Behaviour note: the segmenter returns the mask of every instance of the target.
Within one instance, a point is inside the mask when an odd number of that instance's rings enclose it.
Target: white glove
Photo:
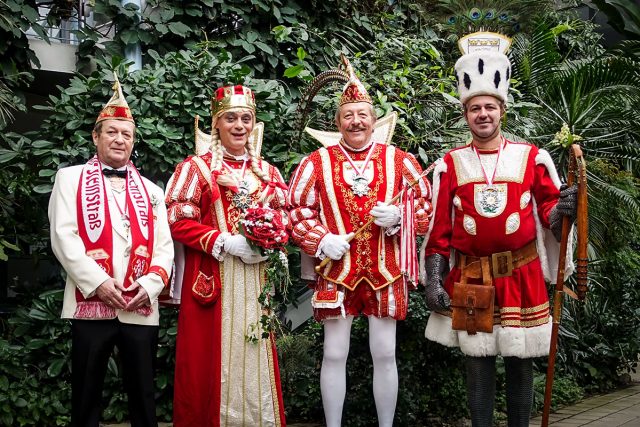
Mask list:
[[[378,201],[375,207],[370,211],[370,215],[371,215],[375,218],[374,223],[381,227],[388,228],[396,226],[400,223],[400,210],[397,206],[393,205],[388,205],[384,202]]]
[[[251,247],[244,236],[240,234],[231,235],[226,238],[224,242],[224,251],[229,254],[240,257],[243,262],[250,264],[258,263],[267,259],[265,256],[261,256],[259,252]]]
[[[253,264],[265,261],[269,258],[266,256],[261,255],[258,251],[254,251],[254,253],[253,254],[249,256],[245,256],[241,257],[241,260],[246,264]]]
[[[338,235],[331,233],[327,233],[320,242],[319,246],[319,250],[327,256],[333,260],[340,260],[346,252],[348,252],[350,248],[350,244],[347,240],[351,238],[354,233],[350,233],[345,235]]]

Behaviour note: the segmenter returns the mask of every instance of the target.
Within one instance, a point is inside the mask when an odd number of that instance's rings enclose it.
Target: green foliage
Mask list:
[[[106,53],[121,56],[126,44],[140,42],[144,52],[151,48],[162,55],[200,44],[216,49],[224,49],[234,57],[252,56],[250,63],[252,76],[263,78],[279,78],[285,70],[297,64],[291,62],[296,57],[285,53],[296,51],[300,45],[314,58],[314,73],[335,63],[338,52],[356,52],[366,45],[366,40],[372,36],[373,30],[368,14],[359,12],[385,10],[380,5],[363,3],[335,1],[265,0],[195,0],[187,2],[177,0],[165,1],[147,1],[144,9],[140,11],[133,5],[122,6],[119,0],[96,1],[95,11],[114,24],[118,30],[113,40],[105,44]],[[101,57],[104,53],[96,48],[98,40],[98,29],[87,27],[78,35],[82,40],[80,56],[83,64],[91,57]],[[349,26],[339,23],[348,22]]]
[[[339,52],[348,53],[375,101],[379,115],[394,110],[400,113],[394,143],[417,154],[426,166],[453,144],[466,140],[467,132],[455,95],[452,65],[459,53],[441,23],[435,23],[430,2],[259,0],[147,1],[143,12],[114,0],[96,1],[95,11],[116,26],[116,38],[101,49],[95,29],[87,28],[78,33],[80,66],[95,58],[99,71],[77,75],[40,109],[50,115],[38,132],[25,135],[0,133],[0,181],[7,190],[0,195],[0,260],[9,249],[46,242],[46,202],[57,168],[84,162],[95,152],[90,135],[97,113],[111,94],[111,69],[117,70],[138,126],[134,160],[145,175],[163,184],[179,161],[193,152],[193,121],[196,114],[202,117],[200,126],[209,131],[209,99],[216,86],[243,82],[257,92],[258,119],[266,124],[262,155],[288,175],[302,157],[319,146],[307,136],[298,140],[294,112],[303,87],[317,73],[336,66]],[[616,376],[637,360],[640,324],[638,216],[625,206],[638,204],[638,156],[638,46],[628,43],[620,53],[603,51],[593,24],[574,20],[571,15],[547,10],[514,39],[513,56],[515,66],[506,129],[514,137],[525,138],[548,149],[563,171],[566,159],[563,149],[550,143],[565,122],[572,133],[582,135],[590,172],[592,257],[598,259],[591,272],[592,288],[587,305],[568,302],[564,311],[556,385],[557,405],[579,398],[584,387],[587,391],[614,386]],[[27,309],[18,310],[5,329],[0,346],[0,424],[42,425],[44,419],[62,425],[68,422],[69,390],[68,323],[57,319],[61,294],[55,292],[38,296]],[[418,293],[410,302],[410,319],[397,325],[397,351],[400,385],[396,424],[416,426],[448,423],[466,416],[463,361],[461,353],[422,339],[428,313]],[[322,420],[319,375],[322,352],[322,326],[312,322],[299,334],[278,340],[287,416],[292,420]],[[360,318],[353,325],[345,420],[358,427],[375,424],[367,321]],[[160,419],[171,420],[176,311],[162,310],[156,397]],[[111,361],[105,388],[106,418],[118,421],[126,417],[126,399],[122,393],[117,355]],[[307,126],[333,131],[336,91],[326,90],[318,95]],[[0,37],[0,47],[17,45],[24,35],[2,21],[6,15],[22,29],[32,14],[5,14],[4,6],[26,8],[30,1],[0,0],[0,31],[11,31],[11,38]],[[121,56],[125,44],[141,41],[146,67],[129,75]],[[25,70],[28,49],[0,56],[15,61],[15,71]],[[498,389],[498,419],[504,410],[504,390]],[[19,104],[15,95],[0,91],[0,98]],[[30,74],[6,74],[16,81],[30,78]],[[538,396],[541,377],[535,377]]]
[[[604,234],[598,237],[607,243],[608,249],[596,263],[592,263],[591,283],[586,303],[567,300],[563,308],[562,326],[560,330],[560,361],[556,365],[589,391],[610,389],[618,385],[618,374],[630,371],[638,360],[640,349],[640,276],[640,218],[637,212],[618,202],[616,197],[603,194],[601,203],[590,204],[592,218],[606,218],[606,222],[600,229]],[[636,201],[640,200],[639,182],[627,172],[621,172],[608,161],[594,161],[589,164],[590,169],[615,187],[628,192]]]
[[[584,389],[571,377],[564,377],[556,375],[554,379],[551,406],[552,410],[556,410],[560,408],[574,403],[583,399],[585,395]],[[542,412],[544,404],[544,397],[546,382],[546,377],[545,373],[538,373],[534,378],[534,404],[532,410],[535,414]]]
[[[62,294],[59,290],[44,293],[32,301],[30,306],[18,309],[6,322],[0,342],[0,420],[3,425],[33,426],[67,425],[69,420],[70,380],[70,330],[68,322],[59,319],[59,313],[62,302]]]
[[[63,290],[51,290],[36,296],[24,306],[20,307],[3,322],[0,339],[0,424],[8,426],[50,427],[68,425],[71,400],[71,336],[69,320],[59,319],[63,296]],[[168,308],[161,310],[157,358],[156,391],[157,413],[160,420],[170,421],[172,413],[173,375],[177,313],[175,309]],[[103,393],[104,419],[122,421],[128,418],[128,410],[120,373],[118,351],[110,359]]]
[[[609,23],[615,30],[629,38],[633,39],[640,40],[640,6],[636,3],[630,1],[620,0],[590,0],[583,2],[592,8],[596,8],[606,14]]]
[[[37,22],[39,17],[35,0],[1,0],[0,5],[0,73],[3,79],[20,71],[31,71],[31,62],[37,65],[39,64],[38,60],[34,53],[29,47],[28,41],[24,32],[31,28],[43,39],[49,40],[43,28]]]

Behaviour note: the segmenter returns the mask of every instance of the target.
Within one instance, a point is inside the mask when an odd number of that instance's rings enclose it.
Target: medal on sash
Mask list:
[[[500,145],[494,170],[491,178],[487,175],[478,152],[473,145],[472,148],[476,154],[482,171],[485,177],[485,184],[475,187],[475,199],[476,207],[481,215],[485,217],[494,217],[500,214],[504,207],[506,199],[506,185],[502,184],[493,184],[495,178],[503,146],[506,142],[503,140]]]
[[[368,179],[364,176],[369,162],[373,154],[376,144],[375,142],[371,144],[368,152],[361,169],[359,169],[344,148],[341,141],[338,146],[350,164],[352,168],[351,176],[350,177],[352,181],[351,188],[352,193],[356,196],[361,197],[367,196],[369,194],[370,190]]]

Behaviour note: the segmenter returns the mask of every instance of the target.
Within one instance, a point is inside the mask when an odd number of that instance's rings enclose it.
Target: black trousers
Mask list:
[[[132,427],[157,427],[154,393],[154,377],[157,345],[158,341],[158,326],[135,325],[122,323],[117,319],[111,320],[72,320],[72,404],[71,425],[75,427],[98,427],[102,409],[101,405],[103,385],[109,358],[115,346],[119,349],[123,369],[122,374],[125,390],[128,396],[129,417]]]

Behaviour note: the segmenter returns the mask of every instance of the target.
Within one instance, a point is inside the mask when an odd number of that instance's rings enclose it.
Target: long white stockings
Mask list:
[[[346,389],[346,363],[349,351],[351,326],[353,321],[353,315],[343,319],[333,319],[324,321],[324,341],[323,358],[320,379],[322,398],[327,427],[339,427],[341,423],[342,413]],[[397,397],[398,381],[395,357],[396,321],[390,318],[377,318],[369,315],[369,343],[374,367],[373,382],[373,389],[379,423],[379,427],[392,427]]]

